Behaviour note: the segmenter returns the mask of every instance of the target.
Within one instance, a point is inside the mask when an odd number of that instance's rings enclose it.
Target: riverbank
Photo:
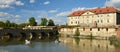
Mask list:
[[[109,39],[109,37],[114,36],[118,37],[119,39],[120,35],[120,28],[111,27],[107,28],[108,27],[103,27],[99,28],[101,27],[97,28],[99,27],[94,28],[84,27],[73,27],[69,28],[62,28],[59,30],[59,34],[60,32],[61,36],[65,37],[70,36],[70,37],[74,37],[75,35],[76,30],[78,29],[79,33],[79,36],[77,37],[84,38],[92,36],[93,38],[100,39]]]

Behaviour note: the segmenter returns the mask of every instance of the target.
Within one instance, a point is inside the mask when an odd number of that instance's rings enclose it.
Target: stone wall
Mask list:
[[[116,28],[81,28],[79,27],[80,36],[81,35],[88,35],[92,34],[92,36],[98,36],[105,37],[109,37],[113,35],[114,35],[118,34],[116,32]],[[74,35],[77,28],[61,28],[59,31],[60,34],[64,36],[67,35],[72,35],[73,36]]]

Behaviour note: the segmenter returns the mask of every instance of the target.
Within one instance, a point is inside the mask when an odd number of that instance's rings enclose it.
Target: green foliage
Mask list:
[[[46,26],[47,24],[47,19],[45,18],[41,18],[41,26]]]
[[[11,27],[11,23],[8,19],[5,23],[5,26],[6,28]]]
[[[79,37],[74,37],[76,45],[79,45],[80,39]]]
[[[23,23],[19,24],[19,27],[24,27],[30,25],[27,23]]]
[[[48,26],[54,26],[55,25],[53,20],[51,19],[49,19],[48,24]]]
[[[11,23],[11,27],[18,27],[18,24],[14,23]]]
[[[18,27],[18,24],[14,23],[12,23],[8,20],[5,22],[0,21],[0,27],[5,28],[17,27]]]
[[[34,26],[38,25],[37,24],[37,22],[36,22],[34,17],[30,17],[32,18],[29,18],[29,25]]]
[[[79,28],[77,28],[75,32],[75,36],[79,36],[80,35]]]
[[[66,37],[70,37],[71,36],[67,34]]]
[[[7,22],[4,22],[0,21],[0,27],[3,28],[15,28],[13,27],[18,28],[22,28],[29,25],[34,26],[38,25],[37,24],[37,23],[34,17],[32,17],[28,19],[29,21],[29,23],[22,23],[20,24],[12,23],[8,20],[5,21]],[[46,18],[41,18],[41,26],[48,26],[46,25],[50,26],[54,26],[55,25],[53,20],[51,19],[50,18],[48,22]],[[47,25],[47,23],[48,23],[48,24]]]
[[[5,25],[5,23],[1,21],[0,22],[0,27],[4,27]]]

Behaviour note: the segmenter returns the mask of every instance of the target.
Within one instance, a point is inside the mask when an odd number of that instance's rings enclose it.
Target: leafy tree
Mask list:
[[[46,26],[47,24],[47,19],[45,18],[41,18],[41,26]]]
[[[29,25],[34,26],[38,25],[37,24],[37,22],[36,22],[34,17],[30,17],[32,18],[29,18]]]
[[[77,28],[75,32],[75,36],[79,36],[80,35],[79,28]]]
[[[48,26],[54,26],[55,25],[53,20],[51,19],[49,19],[48,24]]]
[[[1,21],[0,22],[0,27],[4,27],[5,25],[5,23]]]
[[[11,23],[8,19],[5,23],[5,27],[8,27],[6,28],[11,27]]]
[[[23,23],[19,24],[19,27],[24,27],[30,25],[27,23]]]
[[[11,23],[11,27],[18,27],[18,24],[14,23]]]

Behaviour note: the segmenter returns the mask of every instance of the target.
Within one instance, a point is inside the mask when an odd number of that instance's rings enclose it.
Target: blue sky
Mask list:
[[[67,15],[71,13],[73,11],[86,9],[90,9],[100,7],[110,6],[118,8],[120,8],[120,0],[0,0],[0,21],[4,21],[9,20],[16,23],[23,23],[28,22],[28,18],[32,17],[36,17],[35,18],[38,23],[40,23],[40,19],[44,17],[48,19],[53,19],[56,25],[57,24],[66,24],[67,20]]]

